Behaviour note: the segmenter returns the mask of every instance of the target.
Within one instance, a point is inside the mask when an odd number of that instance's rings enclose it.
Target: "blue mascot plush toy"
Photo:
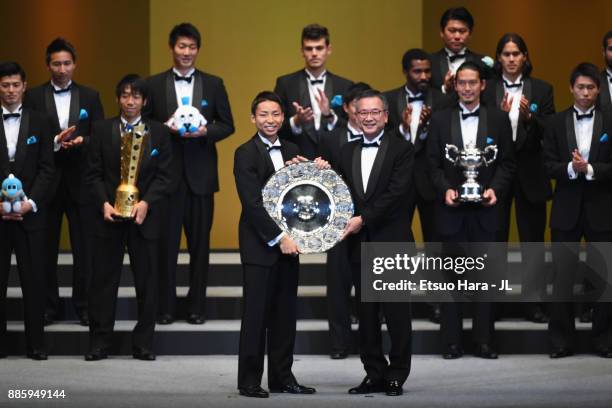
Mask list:
[[[2,206],[4,213],[21,212],[21,206],[26,197],[22,189],[22,182],[12,174],[11,173],[2,183],[1,195],[2,197]]]

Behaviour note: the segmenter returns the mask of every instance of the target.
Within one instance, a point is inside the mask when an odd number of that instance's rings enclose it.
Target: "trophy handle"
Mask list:
[[[445,149],[445,156],[447,160],[454,164],[456,164],[457,161],[459,156],[459,150],[457,146],[450,144],[446,144]],[[455,157],[451,157],[451,152],[453,152]]]
[[[496,160],[498,150],[496,145],[488,145],[490,146],[486,146],[483,152],[483,156],[484,164],[487,166]],[[493,155],[491,159],[487,159],[486,157],[487,153],[491,152],[492,150],[493,154]]]

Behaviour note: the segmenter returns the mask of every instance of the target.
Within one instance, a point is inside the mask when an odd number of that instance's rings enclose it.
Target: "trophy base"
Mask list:
[[[472,185],[467,183],[462,186],[461,191],[459,195],[459,201],[463,203],[479,203],[483,201],[481,190],[482,190],[481,186],[476,183]]]
[[[112,215],[113,220],[117,222],[132,222],[134,221],[134,217],[128,216],[116,215]]]

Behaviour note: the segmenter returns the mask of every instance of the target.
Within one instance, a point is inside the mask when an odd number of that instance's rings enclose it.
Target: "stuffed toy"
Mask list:
[[[187,132],[192,133],[197,131],[199,127],[207,124],[207,121],[198,109],[189,104],[189,98],[183,98],[183,103],[175,112],[166,124],[170,127],[176,127],[181,137]]]
[[[2,207],[5,213],[17,212],[16,213],[21,212],[21,207],[22,203],[26,198],[25,194],[22,189],[22,182],[12,174],[9,175],[2,183],[1,195],[2,197]]]

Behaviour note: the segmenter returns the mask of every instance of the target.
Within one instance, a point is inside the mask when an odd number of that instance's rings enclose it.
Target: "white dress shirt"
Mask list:
[[[460,109],[459,113],[461,129],[462,137],[464,148],[466,148],[469,146],[475,147],[477,140],[477,134],[479,122],[479,117],[475,116],[472,116],[465,119],[462,119],[461,113],[470,113],[475,111],[479,109],[481,105],[477,105],[473,110],[469,110],[461,103],[459,103]]]
[[[129,122],[122,116],[120,116],[120,123],[121,121],[120,128],[120,133],[122,132],[125,126],[129,123],[129,125],[134,126],[138,125],[141,121],[141,116],[139,116],[135,119]]]
[[[512,131],[512,135],[513,141],[516,141],[519,116],[520,101],[522,97],[523,88],[522,75],[518,75],[520,76],[514,81],[512,81],[503,76],[503,84],[505,92],[508,94],[508,99],[512,99],[512,103],[509,115]],[[520,84],[520,86],[508,88],[506,84]]]
[[[183,103],[183,98],[187,98],[187,106],[192,104],[193,93],[195,78],[192,77],[190,84],[182,80],[178,81],[174,80],[175,91],[177,99],[177,106],[179,107],[186,104]],[[173,68],[173,73],[177,75],[186,77],[193,76],[195,72],[195,68],[190,69],[184,76],[175,68]]]
[[[456,55],[461,54],[465,55],[467,50],[465,47],[457,53],[452,52],[452,51],[447,48],[445,48],[446,56],[449,68],[449,69],[453,74],[454,75],[461,64],[465,62],[466,58],[465,57],[456,59],[452,62],[451,62],[449,57],[452,56]]]
[[[424,104],[423,100],[408,102],[410,97],[416,97],[424,95],[421,93],[414,94],[405,86],[406,96],[406,104],[412,106],[412,111],[411,118],[410,129],[404,129],[403,124],[400,124],[400,132],[404,137],[408,141],[412,142],[414,145],[417,135],[421,112]]]
[[[589,161],[590,148],[593,135],[593,128],[595,116],[594,106],[586,111],[582,111],[581,109],[574,105],[574,109],[581,114],[588,114],[593,112],[593,118],[584,118],[580,120],[576,120],[576,113],[573,114],[573,120],[576,138],[577,148],[580,154],[585,161]],[[571,160],[567,168],[569,179],[576,179],[579,175],[574,171]],[[586,179],[589,181],[594,180],[594,171],[592,165],[588,164]]]
[[[275,146],[281,147],[280,139],[278,137],[274,143],[270,142],[267,138],[263,136],[258,132],[259,137],[266,147],[274,166],[274,170],[277,171],[285,166],[281,150],[277,149],[269,150],[270,147]],[[272,240],[268,241],[267,245],[271,247],[278,244],[285,233],[286,232],[282,232]]]
[[[360,140],[363,138],[363,132],[360,130],[354,128],[350,123],[347,123],[347,142],[351,142],[355,141]],[[358,136],[353,136],[353,135],[357,135]]]
[[[372,170],[375,159],[379,149],[378,147],[362,147],[361,152],[361,168],[363,187],[364,192],[366,192],[370,175]],[[375,143],[380,147],[381,139],[384,133],[383,129],[373,140],[368,140],[364,138],[364,143]]]
[[[314,120],[314,126],[315,130],[319,130],[320,128],[322,114],[317,100],[320,90],[324,92],[327,74],[324,70],[317,78],[305,68],[307,85],[308,87],[310,103],[313,112]],[[333,116],[333,118],[327,125],[329,131],[333,130],[336,124],[338,119],[333,109],[331,109],[331,99],[330,102],[330,112]],[[290,119],[290,125],[294,134],[301,134],[302,130],[302,126],[296,126],[292,116]],[[311,80],[322,80],[322,83],[312,84]]]
[[[55,93],[55,91],[53,95],[56,108],[56,112],[58,119],[59,126],[62,131],[68,128],[69,122],[69,118],[71,98],[71,91],[65,91],[67,92]],[[54,152],[60,151],[61,147],[61,143],[59,143],[59,135],[54,136]],[[51,81],[52,88],[56,91],[68,88],[73,84],[71,80],[66,87],[62,88],[57,85]]]

